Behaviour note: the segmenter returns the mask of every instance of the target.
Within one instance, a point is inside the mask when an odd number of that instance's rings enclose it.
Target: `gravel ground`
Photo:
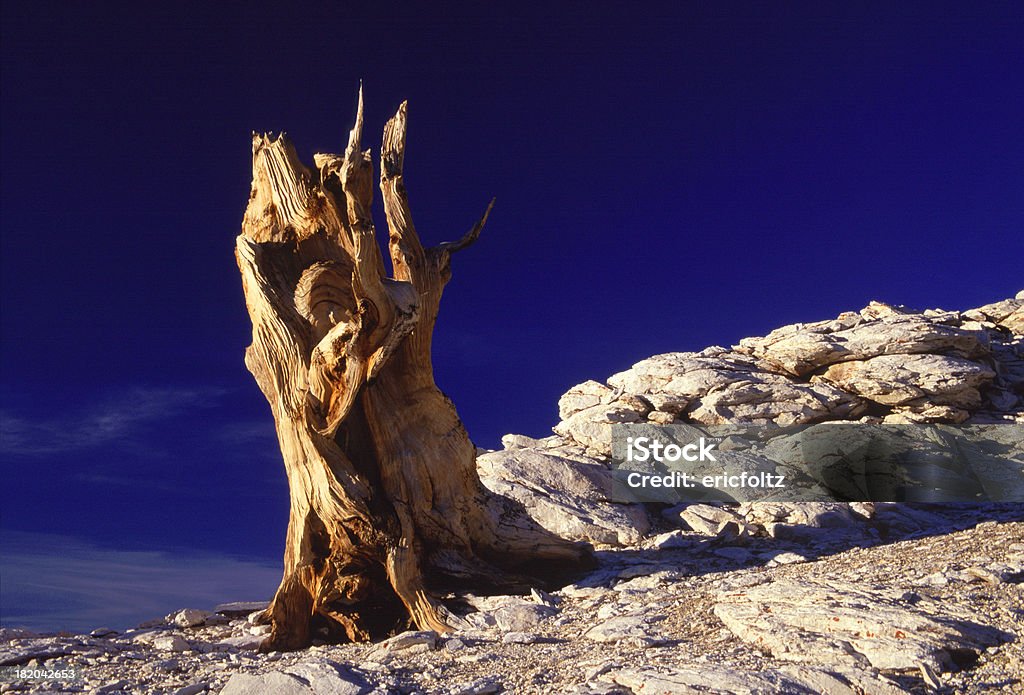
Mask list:
[[[633,549],[601,549],[599,569],[578,583],[548,595],[540,591],[529,597],[466,597],[461,612],[468,623],[457,634],[407,633],[381,644],[314,646],[302,652],[257,654],[252,648],[266,629],[243,618],[207,617],[208,624],[184,629],[161,621],[120,635],[40,637],[5,631],[0,663],[25,668],[75,668],[77,680],[47,681],[12,678],[8,671],[0,691],[130,693],[269,692],[268,672],[288,680],[279,692],[386,693],[561,693],[814,692],[813,678],[839,678],[849,692],[1024,692],[1024,652],[1019,637],[1023,623],[1024,509],[1005,507],[985,511],[953,510],[918,517],[936,527],[894,531],[891,524],[866,522],[856,533],[822,533],[805,543],[759,538],[728,541],[676,530],[670,542],[649,539]],[[829,604],[880,616],[883,605],[922,612],[942,623],[964,615],[1000,635],[992,645],[971,649],[953,640],[935,652],[953,654],[960,665],[944,671],[936,668],[878,668],[864,661],[852,668],[817,648],[786,653],[781,645],[795,636],[784,631],[758,643],[742,638],[716,615],[716,605],[753,587],[823,586],[823,582],[864,592],[854,601],[840,587]],[[802,631],[799,639],[825,639],[828,646],[839,637]],[[328,669],[322,680],[310,675],[310,668]],[[896,604],[884,602],[893,591],[900,596]],[[918,636],[911,633],[905,644],[910,650]]]

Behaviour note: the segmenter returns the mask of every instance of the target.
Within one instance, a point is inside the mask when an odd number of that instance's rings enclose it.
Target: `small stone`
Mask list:
[[[966,570],[956,570],[948,573],[948,578],[952,581],[957,581],[969,584],[981,583],[987,581],[984,576],[982,576],[977,573]]]
[[[994,584],[1000,583],[1001,579],[1000,575],[984,567],[973,566],[975,567],[969,567],[964,570],[966,574],[976,578],[981,581]]]
[[[660,550],[667,550],[684,548],[690,545],[688,538],[680,531],[672,531],[658,535],[654,538],[651,544],[652,548]]]
[[[182,628],[188,628],[200,626],[204,624],[209,613],[198,609],[191,608],[187,608],[179,611],[168,618],[168,622]]]
[[[177,652],[183,652],[191,650],[188,642],[178,635],[170,635],[155,638],[151,642],[154,648],[159,650]]]
[[[724,579],[715,585],[723,592],[735,591],[759,585],[770,581],[770,577],[764,573],[748,572],[731,573]]]
[[[173,692],[173,695],[197,695],[207,690],[209,686],[209,682],[204,681],[185,686]]]
[[[797,553],[791,552],[783,552],[773,556],[769,564],[769,565],[773,566],[803,563],[808,561],[806,557]]]
[[[90,636],[97,638],[101,638],[115,636],[119,634],[118,631],[112,629],[108,627],[101,627],[90,631]]]
[[[663,425],[671,424],[676,420],[675,415],[667,412],[654,410],[647,414],[648,421]]]
[[[628,567],[617,574],[616,577],[621,580],[631,579],[637,577],[642,577],[652,575],[660,572],[664,569],[662,565],[652,564],[648,564],[646,562]]]
[[[502,642],[506,644],[532,644],[538,641],[539,637],[538,635],[532,633],[522,632],[510,632],[503,635]]]
[[[680,518],[694,531],[706,535],[728,538],[735,538],[747,534],[746,525],[740,515],[728,509],[704,504],[695,504],[684,507],[679,513]]]
[[[875,512],[875,505],[870,502],[852,502],[849,506],[851,512],[865,519],[873,519]]]
[[[563,588],[558,592],[562,595],[569,598],[580,599],[592,598],[606,593],[607,589],[601,587],[581,586],[574,584]]]
[[[383,643],[384,649],[388,652],[404,651],[414,653],[433,650],[436,646],[438,636],[436,632],[432,631],[407,631],[393,637]]]
[[[493,615],[498,627],[503,631],[510,632],[519,632],[526,631],[554,613],[555,609],[545,605],[529,604],[512,604],[503,606],[494,611]]]
[[[631,642],[649,640],[652,636],[645,618],[641,616],[623,616],[610,619],[592,628],[585,633],[585,637],[597,642],[610,643],[627,641]]]

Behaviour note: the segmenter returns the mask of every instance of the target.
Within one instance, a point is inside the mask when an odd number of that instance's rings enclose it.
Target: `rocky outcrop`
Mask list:
[[[642,360],[629,369],[609,377],[606,384],[590,380],[569,390],[559,402],[560,421],[554,432],[589,449],[597,458],[611,455],[611,425],[644,421],[659,423],[794,425],[841,420],[895,423],[910,422],[980,422],[1024,420],[1024,299],[1018,297],[964,312],[933,310],[918,312],[874,302],[859,312],[847,312],[832,320],[786,326],[759,338],[747,338],[731,348],[711,347],[699,352],[666,353]]]
[[[698,427],[744,424],[771,427],[849,421],[872,424],[1024,422],[1024,299],[1018,297],[964,312],[933,310],[918,312],[875,302],[858,312],[847,312],[832,320],[786,326],[759,338],[747,338],[731,348],[711,347],[699,352],[668,353],[647,358],[602,382],[589,380],[571,388],[559,399],[555,437],[537,440],[515,434],[504,437],[505,450],[478,456],[478,467],[484,483],[495,492],[517,500],[547,529],[566,538],[615,545],[632,544],[652,527],[644,505],[627,504],[613,494],[614,480],[608,467],[615,424],[687,424]],[[773,471],[798,473],[802,452],[818,436],[829,446],[836,444],[836,430],[809,430],[797,441],[771,443],[759,451],[727,451],[716,464],[723,470],[752,470],[768,463]],[[698,521],[694,510],[683,523],[716,535],[813,533],[818,524],[799,517],[801,506],[791,504],[770,511],[747,508],[742,514],[777,515],[770,521],[730,523],[720,518],[733,512],[716,510],[717,520]],[[1021,482],[1001,481],[997,470],[984,486],[999,500],[998,490],[1019,487]],[[925,450],[931,444],[907,439],[892,446]],[[805,491],[821,484],[820,478],[804,476]]]

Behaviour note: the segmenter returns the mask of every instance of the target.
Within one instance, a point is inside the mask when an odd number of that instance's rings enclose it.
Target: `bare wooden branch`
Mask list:
[[[412,281],[418,288],[427,283],[424,250],[412,220],[403,173],[406,139],[407,115],[407,102],[403,102],[395,114],[385,126],[382,142],[381,159],[381,178],[380,182],[385,212],[389,227],[389,248],[396,279]]]
[[[442,242],[437,248],[441,251],[449,253],[454,253],[467,248],[478,240],[481,232],[486,223],[495,203],[496,199],[492,198],[482,216],[476,223],[465,235],[455,242]]]

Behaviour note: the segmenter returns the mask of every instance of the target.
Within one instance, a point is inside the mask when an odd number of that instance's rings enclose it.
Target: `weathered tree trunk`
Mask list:
[[[345,155],[315,154],[315,171],[303,166],[286,137],[253,136],[253,188],[235,249],[254,335],[245,360],[272,409],[289,484],[291,506],[281,584],[266,615],[273,627],[263,649],[293,649],[308,645],[313,630],[326,628],[335,639],[367,640],[411,624],[447,632],[452,621],[433,596],[461,584],[481,588],[525,588],[547,573],[571,570],[588,560],[588,549],[553,536],[529,522],[511,501],[492,495],[481,485],[475,469],[475,450],[451,402],[433,383],[431,339],[443,288],[450,277],[451,255],[475,242],[490,211],[459,241],[424,249],[412,223],[402,174],[406,125],[405,103],[384,129],[380,176],[394,277],[387,279],[371,216],[373,173],[369,150],[361,151],[362,93]]]

